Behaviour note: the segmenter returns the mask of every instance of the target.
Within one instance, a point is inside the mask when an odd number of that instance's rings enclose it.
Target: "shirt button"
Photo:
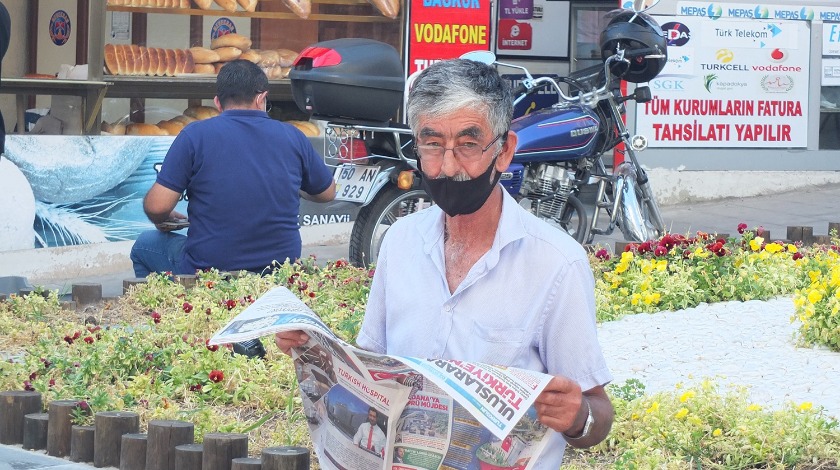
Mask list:
[[[447,304],[444,308],[446,312],[451,312],[452,308],[452,307],[448,305]]]

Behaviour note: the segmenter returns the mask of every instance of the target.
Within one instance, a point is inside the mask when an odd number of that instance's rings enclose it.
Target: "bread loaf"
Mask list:
[[[179,8],[183,9],[187,9],[191,8],[190,1],[191,0],[180,0],[179,3]]]
[[[197,6],[201,9],[204,10],[208,10],[210,9],[212,4],[212,0],[193,0],[196,5]]]
[[[283,0],[283,2],[293,13],[302,18],[308,18],[311,12],[311,5],[310,0]]]
[[[285,67],[291,67],[299,53],[288,49],[277,49],[276,51],[280,59],[278,65]]]
[[[175,121],[181,123],[185,126],[192,122],[194,122],[198,120],[193,117],[187,116],[182,114],[171,119],[169,120],[171,121]]]
[[[177,57],[174,49],[164,49],[166,57],[166,70],[165,75],[170,77],[175,76],[177,69]]]
[[[239,5],[246,11],[250,12],[254,12],[256,9],[257,1],[259,0],[238,0]]]
[[[191,106],[184,111],[184,115],[194,118],[198,120],[202,120],[214,117],[220,115],[217,109],[213,107],[205,106]]]
[[[160,59],[156,48],[147,48],[147,52],[149,59],[149,67],[146,71],[146,74],[150,76],[156,76],[160,66]]]
[[[168,135],[164,130],[153,124],[143,123],[130,123],[126,128],[126,135],[141,135],[145,136]]]
[[[281,59],[279,53],[275,50],[260,50],[259,52],[261,59],[258,63],[261,67],[270,67],[279,65]]]
[[[180,75],[185,73],[187,62],[186,56],[184,50],[179,49],[175,49],[176,58],[176,62],[175,75]]]
[[[285,121],[303,132],[307,137],[316,137],[320,135],[320,130],[316,124],[306,121],[290,120],[292,121]]]
[[[219,47],[221,48],[214,49],[220,58],[219,62],[228,62],[236,59],[240,57],[242,53],[241,49],[234,47]]]
[[[220,60],[219,55],[214,50],[202,47],[191,47],[190,50],[193,56],[194,62],[197,64],[211,64]]]
[[[263,69],[268,79],[273,80],[280,79],[284,78],[282,77],[283,71],[282,67],[278,66],[274,66],[272,67],[268,67]]]
[[[151,69],[150,56],[148,50],[148,48],[140,46],[138,48],[140,55],[140,60],[138,74],[141,75],[149,75]]]
[[[235,47],[243,51],[250,49],[252,45],[251,39],[245,36],[235,33],[230,33],[218,37],[211,42],[211,48],[215,50],[224,47]]]
[[[375,7],[385,16],[394,19],[399,15],[400,5],[400,0],[367,0]]]
[[[240,55],[239,59],[247,60],[256,64],[261,60],[261,55],[255,50],[251,49],[246,51],[245,51]]]
[[[216,4],[217,4],[225,10],[232,12],[236,11],[237,7],[237,3],[236,0],[215,0]]]
[[[227,63],[225,62],[217,62],[213,64],[214,68],[214,73],[218,75],[218,74],[223,66]]]
[[[205,74],[212,75],[216,74],[214,64],[195,64],[194,73],[199,74]]]
[[[184,54],[185,58],[184,73],[193,73],[195,64],[191,51],[187,50],[181,50]]]
[[[160,128],[165,131],[169,135],[177,135],[183,128],[185,124],[179,121],[173,120],[162,120],[156,125]]]
[[[122,75],[117,59],[116,54],[116,47],[112,44],[106,44],[104,48],[104,59],[105,63],[106,73],[113,75]]]
[[[111,124],[103,120],[99,129],[103,132],[112,135],[125,135],[126,130],[126,126],[122,124],[118,123]]]

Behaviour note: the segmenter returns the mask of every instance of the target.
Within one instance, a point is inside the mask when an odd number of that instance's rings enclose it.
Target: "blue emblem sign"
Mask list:
[[[228,18],[222,17],[215,21],[212,27],[211,32],[211,40],[218,38],[218,37],[237,32],[236,27],[232,20]]]
[[[64,10],[56,10],[50,18],[49,29],[50,38],[55,45],[62,46],[68,42],[71,32],[71,23],[69,15]]]

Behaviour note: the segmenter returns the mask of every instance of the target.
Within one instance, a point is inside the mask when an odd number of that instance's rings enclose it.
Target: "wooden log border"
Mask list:
[[[166,459],[150,462],[147,452],[150,448],[149,435],[136,432],[138,414],[131,412],[98,412],[94,417],[95,426],[72,425],[65,434],[64,429],[69,423],[69,411],[77,404],[78,400],[57,400],[42,406],[39,392],[4,392],[0,394],[5,404],[0,407],[0,425],[4,430],[4,436],[16,441],[21,433],[22,448],[26,450],[46,450],[48,446],[48,433],[53,432],[53,446],[65,457],[78,462],[93,462],[95,467],[108,466],[123,470],[151,470],[150,463],[157,469],[168,468],[183,470],[310,470],[309,449],[301,447],[269,447],[261,450],[259,458],[248,458],[248,435],[232,433],[208,433],[204,435],[204,444],[184,443],[172,447],[157,445],[156,451],[166,455]],[[158,433],[164,433],[173,443],[192,439],[194,425],[186,421],[157,421]],[[64,439],[69,442],[65,454]]]

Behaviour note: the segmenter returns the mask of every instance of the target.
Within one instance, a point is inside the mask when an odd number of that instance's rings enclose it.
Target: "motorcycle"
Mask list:
[[[631,94],[624,95],[616,85],[618,78],[633,83],[646,83],[660,72],[667,59],[665,36],[655,21],[644,13],[659,1],[634,0],[632,9],[615,11],[602,35],[603,63],[563,77],[545,76],[534,78],[525,67],[498,62],[491,51],[478,51],[465,54],[462,58],[521,70],[525,77],[513,92],[517,103],[538,89],[553,89],[559,97],[558,103],[514,119],[511,128],[519,137],[513,161],[501,177],[501,184],[520,204],[545,221],[567,232],[581,244],[591,244],[596,235],[609,235],[618,227],[627,241],[642,242],[664,234],[664,223],[646,173],[639,163],[636,154],[647,146],[646,137],[638,135],[631,136],[622,118],[626,101],[646,102],[651,99],[649,87],[638,85]],[[343,121],[327,122],[324,157],[340,166],[336,173],[340,199],[362,203],[351,233],[349,260],[356,265],[375,263],[384,232],[399,218],[429,206],[434,203],[420,186],[412,133],[404,124],[368,125]],[[603,156],[623,143],[624,161],[608,173]],[[581,190],[592,184],[597,185],[593,207],[588,210],[582,199]],[[407,94],[413,75],[405,86]]]

